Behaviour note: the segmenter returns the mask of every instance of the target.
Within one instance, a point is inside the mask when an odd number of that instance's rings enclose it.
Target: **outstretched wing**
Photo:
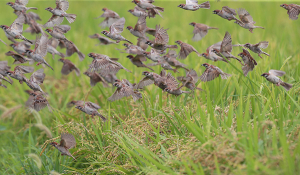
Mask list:
[[[110,32],[113,33],[119,34],[123,32],[123,30],[125,23],[125,18],[123,17],[121,18],[115,22],[110,26]]]

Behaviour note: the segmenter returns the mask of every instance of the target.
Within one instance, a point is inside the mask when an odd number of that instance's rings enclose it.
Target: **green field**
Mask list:
[[[99,83],[92,89],[89,84],[89,78],[83,74],[78,78],[74,72],[67,76],[62,76],[60,72],[62,65],[57,55],[54,61],[49,53],[46,60],[54,69],[45,68],[46,77],[41,89],[49,94],[48,101],[55,110],[50,114],[46,108],[39,112],[30,113],[24,105],[29,96],[23,91],[29,89],[25,84],[20,84],[16,81],[6,89],[0,87],[0,131],[1,137],[0,148],[0,174],[47,174],[51,173],[80,174],[251,174],[300,174],[300,124],[299,85],[298,80],[300,75],[299,62],[299,19],[295,21],[289,20],[285,9],[280,7],[281,2],[221,2],[211,1],[211,10],[201,9],[195,12],[182,10],[177,7],[182,1],[160,2],[156,0],[155,5],[164,7],[163,20],[160,16],[147,20],[148,27],[155,28],[156,23],[168,29],[171,45],[178,39],[191,44],[202,54],[207,47],[222,40],[226,31],[230,32],[234,44],[255,43],[262,41],[269,41],[269,46],[265,51],[272,56],[260,58],[252,53],[259,65],[246,78],[242,75],[240,63],[233,60],[230,65],[223,62],[212,62],[193,53],[182,62],[201,75],[205,69],[201,64],[205,63],[214,64],[227,73],[234,74],[229,80],[216,79],[210,82],[197,84],[205,91],[176,97],[168,95],[153,85],[146,87],[142,92],[144,99],[135,102],[130,98],[124,98],[115,102],[108,102],[107,98],[114,92],[114,88],[105,88]],[[104,19],[93,19],[102,14],[101,8],[106,7],[115,11],[127,20],[125,26],[134,26],[138,19],[126,11],[134,8],[134,4],[129,1],[89,1],[85,2],[71,1],[68,13],[78,14],[76,21],[71,25],[72,29],[65,35],[86,55],[91,52],[99,53],[118,58],[121,64],[132,71],[132,74],[120,69],[116,77],[137,83],[146,69],[136,67],[126,58],[127,54],[119,52],[116,48],[123,49],[123,45],[95,46],[99,42],[91,39],[87,36],[104,30],[97,26]],[[222,8],[223,5],[233,8],[245,8],[252,15],[257,26],[262,26],[266,29],[255,29],[253,33],[229,21],[212,14],[213,10]],[[52,138],[58,138],[61,132],[71,132],[76,138],[77,146],[69,151],[78,159],[74,161],[69,157],[61,156],[57,150],[48,145],[44,153],[40,156],[44,143]],[[72,100],[87,100],[98,103],[102,108],[98,111],[109,119],[105,124],[98,118],[92,119],[75,108],[67,108],[67,103]],[[294,85],[288,93],[284,88],[273,85],[259,75],[271,69],[283,70],[287,73],[281,79]],[[187,24],[191,22],[204,23],[220,30],[210,30],[207,36],[199,42],[192,42],[193,27]],[[55,1],[30,1],[27,7],[39,7],[37,13],[41,16],[43,25],[52,15],[44,9],[50,6],[55,8]],[[16,17],[11,8],[1,1],[0,24],[10,25]],[[82,73],[87,70],[92,58],[86,57],[81,63],[76,54],[68,58],[78,66]],[[4,55],[13,48],[0,43],[0,60],[8,60],[13,69],[13,59]],[[126,28],[122,35],[136,44],[136,39]],[[243,49],[235,47],[232,53],[237,56]],[[174,77],[185,75],[184,69],[179,71]],[[1,29],[0,38],[9,43]],[[32,40],[36,37],[27,33],[24,35]],[[160,66],[154,68],[156,73],[161,72]],[[68,24],[65,19],[63,24]]]

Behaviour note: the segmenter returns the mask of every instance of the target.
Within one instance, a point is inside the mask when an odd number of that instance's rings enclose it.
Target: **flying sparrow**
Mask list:
[[[186,65],[180,62],[176,59],[177,56],[176,51],[170,49],[168,53],[169,54],[164,55],[163,57],[169,64],[177,69],[180,68],[182,68],[188,71],[189,71],[189,70]]]
[[[0,27],[4,30],[5,34],[9,40],[15,42],[14,39],[20,39],[28,42],[32,44],[33,43],[22,35],[23,29],[23,25],[25,22],[25,17],[23,13],[21,13],[15,21],[9,26],[4,25],[0,25]]]
[[[30,96],[26,103],[26,107],[28,107],[30,111],[34,110],[38,112],[43,109],[43,108],[48,107],[49,112],[52,112],[52,108],[49,104],[49,103],[45,97],[44,98],[43,94],[37,91],[38,92],[30,92]]]
[[[210,5],[209,1],[205,2],[201,4],[198,4],[198,0],[186,0],[186,4],[181,4],[177,6],[185,10],[188,10],[195,11],[199,9],[199,8],[210,9]]]
[[[57,60],[63,63],[63,66],[61,72],[63,75],[67,75],[74,70],[77,76],[80,76],[80,71],[71,61],[67,59],[61,58],[62,59]]]
[[[244,75],[244,76],[248,76],[247,75],[249,71],[253,71],[254,67],[258,64],[257,63],[255,60],[246,49],[243,49],[243,52],[239,53],[238,56],[240,56],[244,62],[244,66],[242,68]]]
[[[146,10],[150,11],[150,14],[151,12],[153,16],[153,13],[159,14],[162,18],[162,15],[158,12],[161,11],[159,12],[164,12],[164,8],[160,7],[158,7],[152,4],[152,1],[150,4],[149,1],[142,0],[138,1],[140,0],[133,0],[132,2],[136,4],[139,7]]]
[[[19,54],[24,56],[25,54],[26,56],[26,50],[29,49],[30,49],[30,45],[29,45],[25,42],[17,42],[9,45]]]
[[[97,39],[101,42],[98,44],[96,44],[96,46],[101,45],[118,44],[116,42],[112,41],[109,39],[105,37],[100,36],[97,32],[96,34],[88,36],[93,39]]]
[[[54,59],[55,55],[59,55],[60,57],[64,57],[66,56],[62,53],[56,50],[53,46],[49,44],[49,43],[48,41],[47,52],[51,54],[53,59]]]
[[[67,25],[57,25],[59,26],[54,26],[52,31],[52,29],[46,29],[45,31],[49,33],[52,37],[59,40],[63,40],[69,42],[69,40],[67,40],[67,38],[63,35],[66,33],[71,29],[71,27]]]
[[[92,118],[94,118],[94,116],[98,116],[105,122],[107,119],[96,110],[94,106],[89,104],[89,103],[84,104],[86,105],[79,105],[74,108],[76,108],[89,115],[91,115]]]
[[[39,91],[44,94],[45,94],[39,85],[43,83],[45,76],[44,70],[42,68],[38,70],[32,74],[29,80],[27,79],[24,80],[28,87],[32,88],[31,89],[35,91]]]
[[[146,16],[140,16],[138,19],[137,23],[134,28],[130,26],[129,26],[125,29],[128,29],[132,35],[133,35],[139,38],[143,38],[147,39],[146,35],[145,34],[147,28],[146,23]]]
[[[144,71],[142,74],[145,76],[134,88],[137,89],[142,89],[146,86],[153,84],[155,79],[159,78],[161,76],[153,72]]]
[[[131,54],[139,55],[143,56],[143,54],[145,51],[145,50],[138,46],[131,44],[125,43],[122,45],[126,47],[125,49],[126,53]],[[145,61],[147,60],[145,59],[144,59]]]
[[[263,42],[260,42],[256,44],[253,44],[247,43],[243,46],[249,49],[255,53],[257,53],[260,58],[262,58],[260,54],[264,54],[268,56],[271,56],[267,53],[262,51],[261,49],[266,49],[268,46],[269,42],[265,41],[261,41]]]
[[[21,83],[22,85],[23,81],[27,81],[27,78],[23,75],[27,73],[31,73],[35,70],[34,69],[33,67],[25,66],[16,66],[14,69],[14,71],[7,71],[7,75],[8,75],[13,78],[19,81],[20,85]]]
[[[69,57],[71,56],[76,52],[78,56],[80,61],[83,61],[85,59],[85,55],[81,52],[80,51],[77,47],[73,42],[70,41],[68,42],[63,43],[66,45],[66,56]]]
[[[235,22],[236,23],[242,27],[246,29],[249,29],[250,32],[253,33],[253,29],[258,28],[260,28],[265,29],[262,27],[258,26],[254,26],[255,22],[253,20],[252,16],[244,9],[240,8],[239,10],[238,8],[238,13],[240,20],[237,19]]]
[[[160,25],[156,25],[156,30],[154,43],[153,41],[149,41],[149,40],[145,43],[149,45],[153,48],[159,50],[166,50],[168,48],[173,48],[177,49],[178,48],[177,45],[167,45],[167,44],[169,41],[169,35],[167,33],[167,29],[161,28],[160,29]]]
[[[12,83],[12,79],[7,75],[7,71],[9,71],[11,67],[9,65],[8,67],[8,62],[6,61],[0,61],[0,75],[4,76],[2,77],[7,77],[9,79],[10,83]]]
[[[17,64],[24,63],[30,60],[30,59],[27,58],[22,55],[16,53],[12,51],[9,51],[5,53],[6,56],[10,56],[14,58],[15,60],[13,64]]]
[[[100,32],[103,34],[113,40],[116,40],[117,42],[117,43],[121,41],[126,41],[130,43],[131,44],[133,43],[129,41],[120,34],[124,31],[123,30],[125,23],[125,19],[123,16],[122,18],[113,23],[110,27],[110,31],[105,31],[107,30]]]
[[[59,144],[55,142],[50,143],[50,145],[51,145],[58,149],[61,153],[61,155],[66,155],[71,157],[75,160],[76,160],[69,151],[69,149],[70,149],[76,146],[76,141],[73,135],[68,133],[62,133],[61,135],[61,139]]]
[[[197,82],[199,78],[195,70],[192,69],[186,72],[186,76],[185,77],[181,76],[182,77],[177,77],[177,79],[183,83],[181,87],[178,88],[180,88],[184,86],[193,91],[195,89],[202,91],[204,91],[200,88],[196,87],[196,85],[195,85]]]
[[[52,16],[44,26],[45,28],[50,27],[54,27],[52,26],[61,24],[65,16],[69,23],[73,23],[75,20],[77,15],[75,14],[68,14],[64,11],[67,11],[69,7],[69,2],[66,0],[56,0],[56,8],[54,9],[51,7],[49,7],[45,9],[53,14]]]
[[[159,51],[158,53],[157,50],[153,48],[149,51],[151,52],[144,52],[143,55],[147,57],[149,59],[154,62],[159,62],[157,61],[162,60],[162,56],[161,58]]]
[[[16,14],[17,11],[21,11],[22,13],[26,13],[26,11],[31,9],[36,10],[38,9],[34,7],[26,7],[27,3],[28,5],[28,0],[16,0],[15,3],[11,2],[9,2],[5,5],[8,5],[12,7],[15,11]]]
[[[134,58],[132,55],[128,55],[127,58],[131,59],[130,60],[135,66],[140,67],[145,67],[153,71],[154,71],[154,70],[143,63],[143,61],[146,61],[144,60],[140,59],[145,57],[144,56],[138,55],[137,54]]]
[[[37,66],[41,64],[44,64],[49,67],[53,70],[53,68],[45,61],[44,57],[46,56],[47,52],[47,43],[48,39],[46,35],[43,33],[40,38],[38,35],[36,41],[35,46],[35,50],[27,49],[25,53],[29,55],[31,59],[32,59],[36,62],[38,62]]]
[[[76,106],[84,106],[92,108],[95,110],[99,110],[101,108],[98,104],[88,101],[83,101],[79,100],[77,101],[72,101],[67,104],[68,107],[71,107],[75,105]]]
[[[40,26],[34,19],[32,16],[33,15],[28,14],[24,14],[25,16],[25,24],[27,24],[30,26],[23,32],[27,32],[33,34],[37,34],[41,33],[41,29],[42,30]]]
[[[213,52],[214,49],[218,49],[219,50],[221,46],[222,41],[220,42],[219,42],[210,46],[206,49],[206,53],[203,53],[200,55],[207,59],[215,62],[216,61],[223,61],[227,63],[227,60],[222,57],[219,56]]]
[[[291,84],[286,83],[281,80],[278,76],[282,76],[286,73],[285,72],[277,70],[270,70],[269,73],[263,73],[261,76],[265,77],[268,81],[276,85],[276,86],[280,86],[280,85],[284,87],[287,91],[291,89],[293,85]]]
[[[223,5],[222,10],[215,10],[214,9],[213,14],[216,14],[221,17],[230,21],[233,20],[237,20],[236,16],[235,18],[236,13],[235,9],[229,8],[228,6],[224,6]]]
[[[188,24],[191,25],[194,27],[193,33],[194,33],[193,39],[192,37],[193,41],[200,41],[203,37],[207,35],[208,31],[208,30],[213,29],[217,29],[218,31],[218,28],[212,27],[210,27],[204,24],[192,22],[193,23]]]
[[[136,8],[128,10],[128,12],[137,17],[146,16],[148,16],[148,14],[145,9],[143,9],[137,6],[134,7]]]
[[[178,46],[179,44],[181,48],[179,52],[179,59],[186,59],[187,56],[192,52],[196,52],[198,56],[201,56],[199,52],[192,46],[179,40],[175,41],[176,44],[177,42]]]
[[[105,18],[104,21],[99,24],[99,26],[103,28],[108,27],[109,27],[115,22],[119,19],[120,19],[120,16],[115,12],[106,8],[103,8],[102,10],[104,13],[100,16],[95,19],[97,19],[101,17]]]
[[[90,84],[93,88],[98,82],[102,82],[103,86],[104,87],[108,87],[108,85],[104,79],[104,78],[101,77],[98,73],[94,72],[89,72],[87,71],[83,73],[85,75],[89,77],[90,79]]]
[[[201,81],[205,82],[213,80],[218,77],[220,76],[218,75],[220,75],[222,79],[226,79],[232,75],[225,73],[219,68],[215,66],[207,64],[208,63],[205,63],[201,65],[206,68],[206,69],[203,74],[199,77]]]
[[[143,98],[142,97],[141,93],[137,91],[134,87],[128,80],[124,79],[122,81],[120,80],[116,80],[116,82],[112,85],[114,86],[118,87],[117,88],[113,95],[107,99],[110,101],[115,101],[120,99],[124,97],[127,97],[132,96],[133,100],[135,101],[141,98]]]
[[[243,65],[240,59],[239,59],[233,55],[231,54],[232,48],[232,41],[231,36],[227,31],[226,33],[221,44],[221,45],[220,49],[213,49],[213,52],[217,55],[221,57],[223,57],[223,56],[229,60],[231,59],[229,58],[233,58],[237,60]]]
[[[145,50],[149,47],[148,46],[146,43],[147,40],[144,38],[138,38],[137,41],[137,46],[141,47],[144,51]]]
[[[290,19],[295,20],[299,19],[298,18],[298,16],[300,12],[300,6],[296,4],[281,4],[280,7],[282,7],[287,10],[287,14],[288,14]]]
[[[41,21],[41,19],[39,15],[33,12],[28,12],[27,15],[29,15],[33,20],[37,21]]]
[[[178,87],[178,83],[174,77],[170,74],[167,75],[167,82],[166,80],[167,87],[163,90],[169,93],[170,94],[177,96],[181,95],[183,93],[191,93],[188,91],[183,91],[180,89],[184,86]]]

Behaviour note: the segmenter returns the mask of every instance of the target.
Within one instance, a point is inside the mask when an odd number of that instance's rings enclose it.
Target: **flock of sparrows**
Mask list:
[[[120,16],[115,12],[106,8],[101,9],[104,13],[97,18],[105,18],[100,27],[104,28],[109,27],[109,31],[105,30],[101,32],[104,36],[97,33],[88,37],[98,39],[101,45],[117,44],[122,41],[125,48],[119,51],[129,54],[127,58],[136,66],[151,70],[143,72],[144,78],[137,83],[132,84],[127,79],[119,80],[116,75],[120,69],[131,72],[119,63],[117,58],[111,58],[106,55],[91,52],[87,56],[93,58],[88,70],[82,73],[90,78],[90,85],[94,86],[101,81],[104,87],[108,87],[108,82],[117,88],[108,100],[112,101],[131,96],[135,101],[143,97],[139,91],[149,85],[153,84],[170,94],[178,96],[196,90],[203,90],[195,85],[199,79],[204,82],[215,80],[219,75],[222,79],[226,79],[232,75],[226,73],[216,66],[206,63],[202,64],[206,69],[200,77],[195,71],[179,61],[181,59],[186,59],[192,52],[211,61],[222,61],[227,63],[232,59],[237,60],[242,66],[242,70],[245,76],[254,69],[257,63],[248,50],[257,54],[261,59],[263,54],[269,56],[263,49],[267,48],[269,43],[265,40],[253,45],[249,43],[233,45],[231,36],[227,31],[222,41],[208,47],[205,53],[200,53],[191,45],[178,40],[173,45],[169,45],[168,29],[158,25],[153,29],[147,27],[146,22],[147,18],[155,18],[158,14],[161,18],[165,8],[154,6],[154,0],[132,0],[136,7],[127,11],[139,19],[134,27],[130,26],[125,27],[138,39],[136,45],[121,35],[124,29],[125,18]],[[26,11],[38,9],[34,7],[25,7],[29,0],[18,0],[6,4],[13,8],[17,18],[10,26],[0,25],[8,39],[14,43],[10,44],[14,51],[9,51],[5,54],[15,59],[14,64],[35,63],[42,64],[54,70],[45,60],[47,52],[51,54],[53,58],[57,55],[62,57],[58,60],[64,64],[60,72],[66,76],[73,71],[79,76],[81,71],[69,60],[64,58],[76,53],[81,61],[86,57],[73,42],[67,39],[65,35],[72,28],[67,25],[60,25],[65,17],[70,24],[76,20],[76,15],[66,13],[70,3],[66,0],[56,0],[56,8],[49,7],[44,9],[52,13],[51,18],[43,25],[36,23],[41,18],[35,13]],[[47,94],[40,87],[46,77],[43,68],[36,70],[31,66],[17,65],[12,72],[7,61],[0,61],[0,86],[7,88],[1,81],[2,80],[12,84],[12,78],[18,80],[21,85],[24,81],[31,90],[25,90],[29,95],[26,105],[29,109],[39,111],[46,107],[52,110],[46,98]],[[220,10],[214,10],[213,13],[229,21],[234,20],[240,26],[252,32],[256,28],[265,28],[255,25],[252,17],[247,10],[241,8],[236,10],[225,6]],[[67,106],[72,106],[93,117],[98,116],[105,122],[106,118],[98,112],[100,106],[92,102],[80,101],[71,101]],[[76,145],[75,137],[70,134],[63,133],[59,144],[55,142],[50,143],[64,155],[72,156],[68,150]],[[286,73],[278,70],[270,70],[268,74],[263,72],[262,76],[272,83],[283,87],[287,90],[291,89],[292,85],[282,81],[279,77]],[[194,29],[192,40],[199,41],[207,35],[209,30],[219,28],[211,27],[200,23],[190,22]],[[186,4],[181,4],[177,7],[187,10],[210,9],[209,1],[198,4],[198,0],[186,0]],[[281,7],[285,8],[288,12],[290,19],[297,20],[300,10],[300,6],[295,4],[282,4]],[[22,35],[24,23],[30,26],[23,32],[29,32],[37,35],[35,41],[29,40]],[[186,69],[186,75],[176,78],[170,73],[165,72],[169,70],[177,72],[179,68]],[[241,59],[231,54],[233,46],[240,46],[244,48],[238,55]],[[151,66],[160,65],[163,69],[159,74],[155,73]],[[56,51],[57,46],[66,49],[66,54]],[[23,75],[32,72],[30,79]],[[154,63],[146,65],[146,60],[150,60]],[[151,41],[147,35],[151,35],[155,38]],[[183,86],[192,91],[183,91]],[[149,45],[151,47],[150,52],[146,51]],[[23,42],[17,42],[16,39],[23,40]],[[29,49],[34,44],[34,50]],[[48,39],[48,33],[52,38]],[[177,54],[178,45],[180,49]],[[239,19],[235,16],[238,14]]]

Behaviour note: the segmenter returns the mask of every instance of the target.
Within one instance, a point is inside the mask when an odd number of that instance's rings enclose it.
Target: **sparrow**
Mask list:
[[[112,41],[109,39],[105,37],[100,36],[97,32],[96,34],[88,36],[93,39],[97,39],[101,42],[100,43],[95,45],[95,46],[102,45],[117,44],[116,42]]]
[[[228,6],[224,6],[223,5],[222,10],[215,10],[214,9],[213,14],[216,14],[223,18],[229,20],[227,21],[236,20],[238,19],[234,16],[237,15],[235,9],[229,8]]]
[[[66,0],[56,0],[56,8],[54,9],[51,7],[46,8],[45,10],[46,10],[53,14],[52,16],[47,22],[44,26],[45,28],[49,27],[53,27],[53,26],[61,24],[64,19],[64,16],[68,21],[69,23],[73,23],[75,20],[77,15],[75,14],[68,14],[64,11],[67,11],[69,7],[69,2]]]
[[[205,63],[200,66],[204,66],[206,69],[203,74],[199,77],[201,81],[205,82],[213,80],[218,77],[220,76],[218,75],[220,75],[222,79],[226,79],[232,75],[230,74],[224,73],[221,69],[216,66],[210,65],[207,63]]]
[[[154,71],[154,70],[143,63],[143,61],[146,61],[143,59],[141,59],[146,57],[140,55],[136,55],[135,57],[131,55],[128,55],[127,58],[129,58],[129,59],[135,66],[140,67],[145,67],[153,71]]]
[[[48,39],[46,35],[44,33],[40,36],[37,36],[36,42],[35,45],[35,50],[27,49],[25,53],[29,55],[31,59],[32,59],[36,62],[38,62],[37,66],[41,64],[44,64],[53,70],[53,68],[45,61],[44,57],[46,56],[47,52],[47,43]]]
[[[76,52],[78,56],[80,61],[83,61],[85,59],[85,55],[81,52],[80,51],[77,47],[73,42],[69,41],[70,42],[64,42],[64,43],[66,47],[66,57],[70,57],[71,56]]]
[[[120,19],[119,19],[110,26],[110,31],[105,31],[107,30],[100,32],[103,34],[113,40],[116,40],[117,42],[117,43],[121,41],[126,41],[130,43],[131,44],[133,43],[129,41],[120,34],[124,31],[123,30],[125,23],[125,18],[123,17]]]
[[[15,3],[11,2],[9,2],[5,5],[8,5],[12,7],[15,11],[15,13],[18,11],[20,11],[24,13],[26,13],[26,11],[31,9],[36,10],[38,9],[34,7],[26,7],[27,3],[28,5],[28,0],[16,0]]]
[[[71,157],[75,160],[76,160],[69,151],[69,149],[70,149],[76,146],[76,141],[73,135],[68,133],[62,133],[61,135],[61,139],[59,144],[55,142],[51,142],[50,145],[51,145],[58,149],[61,153],[61,155],[66,155]]]
[[[265,29],[262,27],[258,26],[254,26],[255,22],[253,20],[252,16],[244,9],[240,8],[239,10],[238,8],[238,13],[240,20],[236,19],[235,23],[236,23],[242,27],[246,29],[249,29],[250,32],[253,33],[253,29],[258,28],[260,28]]]
[[[99,26],[103,28],[108,27],[109,27],[115,22],[119,19],[120,19],[120,16],[115,12],[106,8],[103,8],[102,10],[104,13],[100,16],[95,19],[97,19],[101,17],[105,18],[104,21],[99,24]]]
[[[143,98],[142,97],[141,93],[137,91],[134,87],[128,80],[124,79],[122,81],[117,79],[113,85],[113,86],[117,87],[117,88],[112,96],[107,99],[110,101],[115,101],[120,99],[124,97],[127,97],[132,96],[133,100],[135,101],[141,98]]]
[[[195,11],[199,9],[199,8],[210,9],[210,5],[209,1],[205,2],[201,4],[200,3],[199,5],[197,0],[186,0],[186,4],[181,4],[176,7],[178,7],[183,8],[181,9]]]
[[[179,52],[179,59],[186,59],[188,55],[192,52],[196,52],[198,56],[202,56],[200,54],[193,46],[186,43],[181,42],[183,41],[178,40],[174,42],[177,43],[179,45],[180,45],[181,48]]]
[[[53,46],[49,44],[49,41],[47,47],[47,52],[51,54],[52,55],[52,59],[56,58],[55,57],[55,55],[59,55],[60,57],[64,57],[66,56],[62,53],[56,50]]]
[[[99,72],[101,76],[104,76],[110,73],[117,73],[120,69],[124,69],[128,72],[132,72],[131,71],[127,69],[119,63],[112,60],[107,56],[106,55],[91,53],[89,53],[88,56],[92,58],[93,58],[93,60],[89,67],[88,71],[91,72],[95,72],[95,71]]]
[[[126,47],[124,50],[127,52],[125,53],[139,55],[143,56],[143,54],[145,51],[145,50],[138,46],[131,44],[125,43],[122,45]],[[145,59],[144,59],[145,61],[147,60]]]
[[[151,15],[152,16],[156,14],[160,15],[162,18],[162,15],[158,12],[161,11],[159,12],[164,12],[164,8],[160,7],[158,7],[152,4],[152,2],[150,3],[149,1],[143,0],[133,0],[132,2],[136,4],[139,7],[143,9],[148,10],[148,11]]]
[[[180,89],[184,86],[178,87],[178,83],[174,77],[170,74],[169,75],[168,73],[166,82],[167,86],[164,90],[164,91],[169,93],[170,94],[177,96],[178,96],[184,93],[191,93],[188,91],[183,91]]]
[[[8,62],[6,61],[0,61],[0,75],[4,76],[2,77],[7,77],[12,84],[12,79],[7,75],[7,71],[9,71],[11,67],[9,65],[8,67]]]
[[[45,94],[39,85],[43,83],[45,76],[44,70],[42,68],[38,70],[31,75],[29,80],[27,79],[24,80],[28,87],[29,87],[33,90],[35,91],[39,91],[44,94]]]
[[[91,115],[92,118],[94,118],[94,116],[98,116],[105,122],[107,119],[96,110],[99,110],[95,108],[95,106],[89,103],[85,103],[85,105],[79,105],[74,108],[76,108],[89,115]]]
[[[149,51],[151,52],[144,52],[143,55],[147,57],[149,59],[154,62],[159,62],[157,61],[162,60],[162,56],[161,58],[160,53],[155,49],[153,48]]]
[[[143,9],[137,6],[134,7],[136,8],[128,10],[128,12],[137,17],[146,16],[148,16],[148,14],[145,9]]]
[[[263,73],[261,76],[265,77],[268,81],[276,85],[276,86],[280,86],[280,85],[284,87],[287,91],[291,89],[293,85],[291,84],[286,83],[281,80],[278,76],[282,76],[286,73],[284,71],[274,70],[270,70],[269,73]]]
[[[220,42],[219,42],[210,46],[206,49],[206,53],[202,53],[201,56],[207,59],[215,62],[218,61],[223,61],[227,63],[228,63],[227,60],[222,57],[219,56],[213,52],[214,49],[218,49],[219,50],[221,46],[222,41]]]
[[[193,39],[192,37],[193,41],[200,41],[203,37],[207,35],[208,31],[208,30],[213,29],[217,29],[218,31],[218,28],[212,27],[210,27],[204,24],[192,22],[193,23],[188,24],[191,25],[194,27],[193,33],[194,33]]]
[[[145,50],[149,47],[148,46],[146,43],[147,40],[144,38],[138,38],[137,41],[137,46],[141,47],[144,51]]]
[[[249,71],[253,71],[254,68],[257,64],[256,60],[254,59],[246,49],[243,49],[243,52],[239,53],[238,56],[240,56],[244,62],[244,66],[242,68],[244,75],[244,76],[248,76],[247,75]]]
[[[52,31],[52,29],[46,29],[45,31],[49,33],[52,37],[59,40],[63,40],[69,42],[69,40],[67,40],[67,38],[63,35],[66,33],[71,29],[71,27],[67,25],[57,25],[59,26],[54,26]]]
[[[22,55],[16,53],[12,51],[9,51],[5,53],[6,56],[10,56],[14,58],[15,60],[13,64],[17,64],[24,63],[28,61],[29,61],[31,60],[27,58]]]
[[[176,59],[177,56],[176,51],[172,50],[169,50],[168,54],[167,54],[163,56],[164,60],[168,62],[169,64],[170,65],[176,68],[176,69],[181,68],[185,69],[185,70],[189,71],[189,70],[186,65],[180,62]]]
[[[252,52],[257,53],[260,58],[262,58],[261,55],[262,54],[266,54],[264,55],[271,56],[267,53],[262,51],[261,49],[266,49],[268,46],[269,42],[265,41],[261,41],[263,42],[260,42],[256,44],[253,44],[247,43],[243,46],[251,50]]]
[[[31,17],[33,20],[37,21],[41,21],[41,19],[39,15],[33,12],[28,12],[27,15]]]
[[[150,66],[161,65],[161,67],[165,70],[171,70],[175,72],[175,73],[180,71],[177,70],[177,68],[175,69],[165,60],[158,60],[158,62],[153,64],[147,64]]]
[[[38,92],[30,92],[29,94],[30,96],[26,103],[26,107],[29,108],[30,111],[34,110],[38,112],[43,109],[43,108],[48,107],[49,112],[52,112],[52,108],[49,104],[49,103],[45,97],[44,98],[43,94],[37,91]]]
[[[300,12],[300,5],[294,4],[281,4],[280,7],[282,7],[287,10],[287,14],[289,15],[289,19],[296,20],[298,19],[298,16]]]
[[[140,16],[138,19],[137,23],[134,28],[130,26],[126,26],[128,27],[125,29],[129,30],[131,34],[139,38],[143,38],[147,39],[146,35],[145,34],[147,28],[146,23],[146,16]]]
[[[167,30],[169,29],[160,28],[160,25],[156,25],[156,30],[154,43],[153,41],[149,41],[149,40],[145,43],[149,45],[153,48],[159,50],[163,50],[163,51],[167,49],[168,48],[173,48],[177,49],[178,48],[177,45],[167,45],[167,44],[169,41],[169,35],[167,34]]]
[[[153,84],[155,79],[159,78],[160,76],[160,75],[153,72],[144,71],[142,74],[142,75],[146,76],[141,80],[140,81],[137,85],[136,84],[134,88],[137,89],[142,89],[146,86]]]
[[[192,69],[186,72],[186,76],[184,78],[183,76],[177,77],[177,81],[178,80],[183,83],[182,86],[179,87],[179,89],[184,86],[193,91],[195,89],[202,91],[204,90],[195,86],[197,85],[195,85],[199,79],[199,78],[195,70]]]
[[[67,59],[61,58],[62,59],[57,60],[63,63],[63,66],[61,72],[63,75],[67,75],[74,70],[77,76],[80,76],[80,71],[71,61]]]
[[[90,84],[93,88],[98,82],[102,82],[103,86],[104,87],[108,87],[108,85],[106,81],[105,82],[104,78],[101,77],[98,73],[94,72],[89,72],[87,71],[83,73],[85,75],[89,77],[90,79]]]
[[[31,73],[35,70],[34,69],[33,67],[25,66],[16,66],[14,69],[14,71],[8,71],[6,72],[8,76],[9,75],[12,79],[13,78],[19,81],[20,84],[24,83],[22,82],[25,81],[23,82],[27,81],[27,78],[23,75],[27,73]]]
[[[80,100],[76,101],[72,101],[67,104],[68,107],[71,107],[75,105],[76,106],[82,106],[86,107],[90,106],[89,107],[94,109],[95,110],[99,110],[101,108],[98,104],[88,101],[83,101]]]
[[[243,65],[240,59],[239,59],[233,55],[231,54],[232,48],[232,41],[231,36],[227,31],[226,33],[221,44],[221,45],[220,49],[213,49],[213,52],[217,55],[221,57],[223,57],[223,56],[229,60],[231,59],[229,58],[233,58],[237,60]]]
[[[40,26],[34,19],[32,15],[28,14],[24,14],[25,16],[25,24],[27,24],[30,26],[23,32],[27,32],[33,34],[37,34],[41,33],[41,29],[42,30]]]
[[[9,45],[19,54],[24,56],[25,54],[26,56],[26,50],[29,49],[30,49],[30,45],[27,44],[27,42],[17,42]]]
[[[13,42],[15,42],[14,39],[20,39],[28,42],[32,44],[34,44],[33,43],[22,35],[23,29],[23,25],[25,22],[25,17],[23,13],[21,13],[18,17],[9,27],[5,25],[0,25],[0,26],[4,31],[7,38]]]

